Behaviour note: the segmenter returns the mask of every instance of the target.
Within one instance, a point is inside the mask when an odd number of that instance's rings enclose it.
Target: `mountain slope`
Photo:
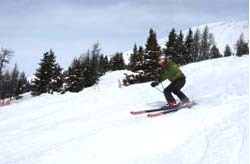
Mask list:
[[[248,20],[243,20],[241,21],[225,21],[221,22],[211,23],[205,25],[201,25],[196,27],[191,27],[191,28],[194,34],[197,29],[199,29],[201,33],[204,29],[206,25],[208,26],[210,34],[211,33],[212,33],[215,39],[216,45],[219,49],[220,53],[223,54],[225,49],[225,46],[228,44],[233,52],[236,52],[235,47],[235,45],[241,34],[243,34],[244,38],[246,42],[249,40],[249,24]],[[168,34],[166,37],[162,38],[159,39],[158,42],[161,47],[161,48],[165,48],[166,41],[168,40]],[[124,53],[124,59],[126,63],[129,63],[129,57],[132,52],[132,50],[131,50]],[[188,33],[189,29],[182,29],[182,31],[185,37]],[[176,32],[179,34],[179,31]]]
[[[10,106],[0,108],[0,164],[43,164],[47,163],[60,164],[72,163],[77,164],[87,163],[96,164],[102,163],[127,164],[135,163],[139,164],[154,163],[163,164],[170,163],[181,164],[236,163],[245,164],[249,163],[249,79],[249,63],[248,56],[242,57],[228,57],[191,64],[181,68],[187,77],[187,83],[183,90],[188,96],[197,101],[198,105],[190,109],[181,110],[175,113],[152,119],[141,116],[133,116],[129,114],[129,110],[151,108],[160,106],[165,103],[163,95],[147,83],[134,85],[127,87],[119,88],[117,80],[124,78],[123,71],[117,71],[109,73],[102,77],[99,85],[85,89],[79,93],[67,93],[63,95],[44,95],[33,98],[28,96],[24,99],[16,102]],[[169,83],[165,80],[164,85]]]
[[[213,34],[215,39],[216,44],[219,49],[221,53],[223,53],[227,44],[231,47],[232,51],[235,52],[235,45],[241,34],[243,34],[244,38],[246,42],[249,40],[249,22],[247,21],[226,21],[222,22],[219,22],[207,24],[208,28],[209,28],[209,32]],[[199,29],[202,33],[206,26],[207,25],[199,25],[201,26],[193,27],[191,28],[194,34],[197,29]],[[161,47],[165,47],[165,44],[168,38],[169,37],[166,37],[159,40],[159,45],[160,43]],[[183,32],[184,36],[188,35],[187,34],[189,29],[184,29]]]

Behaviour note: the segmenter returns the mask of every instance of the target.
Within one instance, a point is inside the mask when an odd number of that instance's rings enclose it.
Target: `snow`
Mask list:
[[[244,39],[247,43],[249,39],[249,24],[248,20],[244,20],[240,21],[227,21],[212,23],[207,24],[194,27],[191,28],[194,34],[196,30],[199,29],[201,33],[202,33],[207,25],[208,28],[210,33],[212,33],[214,37],[216,44],[216,45],[219,49],[221,54],[222,53],[223,55],[226,45],[228,44],[233,52],[235,52],[235,46],[240,37],[241,34],[243,34]],[[169,37],[166,37],[159,40],[159,44],[163,47],[165,47],[165,44],[168,38]],[[182,30],[185,37],[188,33],[189,29],[186,29]]]
[[[169,163],[182,164],[249,164],[249,56],[237,57],[233,56],[190,64],[181,68],[186,75],[187,82],[183,90],[187,95],[199,104],[190,109],[184,109],[174,113],[155,118],[148,118],[144,115],[136,116],[130,115],[130,110],[153,108],[163,105],[165,101],[162,94],[150,86],[150,83],[137,84],[133,86],[118,88],[118,80],[122,79],[127,71],[120,71],[110,72],[101,78],[98,85],[85,89],[79,93],[67,93],[63,95],[56,94],[52,95],[45,94],[38,97],[31,97],[28,93],[22,99],[15,102],[11,105],[0,108],[0,164],[7,164],[79,164],[85,163],[98,164],[102,163],[117,164],[147,164],[151,163],[164,164]],[[169,82],[165,81],[163,85],[167,86]]]
[[[235,20],[233,21],[226,21],[211,23],[206,24],[197,26],[191,28],[194,34],[197,29],[199,29],[201,33],[203,32],[206,26],[208,26],[209,30],[209,32],[213,34],[216,43],[215,43],[217,47],[218,47],[221,54],[224,54],[225,48],[227,44],[228,44],[234,54],[236,52],[235,45],[239,39],[241,34],[245,37],[243,37],[246,42],[250,41],[249,40],[249,21],[247,20]],[[161,48],[165,48],[166,43],[168,39],[168,35],[167,33],[166,37],[160,38],[159,37],[158,42],[161,47]],[[124,53],[123,57],[126,64],[128,64],[130,59],[129,60],[130,55],[132,52],[132,50],[128,50],[128,51]],[[185,38],[188,33],[189,29],[181,29]],[[175,33],[179,34],[179,30]]]

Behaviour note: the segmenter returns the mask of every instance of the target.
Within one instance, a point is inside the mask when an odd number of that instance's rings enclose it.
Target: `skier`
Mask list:
[[[158,63],[161,67],[160,74],[160,79],[157,81],[152,82],[151,85],[152,87],[156,87],[158,84],[167,79],[172,83],[169,86],[164,89],[164,94],[167,101],[167,105],[174,107],[178,106],[178,105],[175,99],[172,94],[173,92],[181,101],[181,105],[186,106],[184,105],[188,105],[191,103],[187,96],[180,90],[182,89],[185,84],[185,76],[176,63],[175,63],[170,59],[165,56],[165,54],[161,54],[158,59]]]

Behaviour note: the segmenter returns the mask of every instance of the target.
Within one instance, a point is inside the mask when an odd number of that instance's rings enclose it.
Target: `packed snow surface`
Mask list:
[[[174,113],[154,118],[148,118],[144,115],[137,116],[131,115],[129,111],[159,107],[165,103],[163,95],[155,89],[150,87],[150,83],[138,84],[127,87],[118,88],[118,83],[124,76],[124,71],[117,71],[109,73],[102,77],[98,85],[85,89],[79,93],[67,93],[63,95],[49,95],[45,94],[38,97],[32,97],[27,95],[21,100],[15,102],[11,105],[0,108],[0,164],[98,164],[102,163],[109,164],[150,164],[154,163],[161,164],[249,164],[249,60],[247,55],[242,57],[229,57],[205,61],[188,65],[181,67],[187,78],[187,82],[183,90],[188,96],[199,104],[190,109],[184,109]],[[163,85],[167,86],[169,82],[165,81]]]

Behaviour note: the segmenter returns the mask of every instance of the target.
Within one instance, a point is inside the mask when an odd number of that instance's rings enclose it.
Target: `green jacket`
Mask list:
[[[165,64],[160,73],[160,81],[163,81],[167,79],[172,82],[179,78],[184,77],[185,77],[181,70],[180,70],[178,65],[170,59],[167,59],[166,63]]]

